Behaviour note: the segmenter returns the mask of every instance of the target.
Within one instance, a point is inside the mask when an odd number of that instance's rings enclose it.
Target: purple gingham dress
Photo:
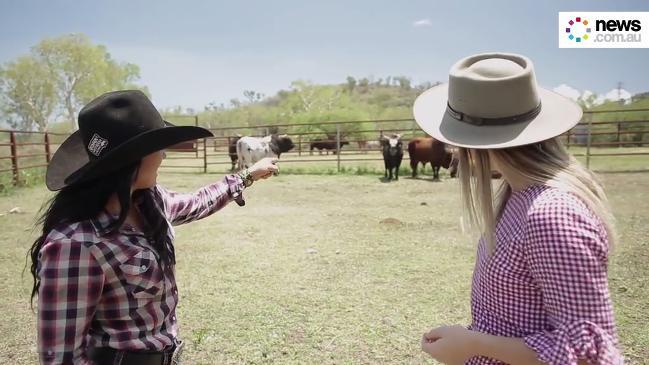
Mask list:
[[[471,300],[472,314],[471,330],[499,336],[523,338],[526,344],[537,353],[540,360],[548,364],[577,364],[578,359],[585,359],[594,364],[619,364],[624,362],[619,350],[607,280],[608,240],[604,225],[580,199],[568,192],[542,185],[532,185],[524,190],[511,194],[496,228],[496,249],[490,256],[486,243],[480,239],[473,279]],[[503,364],[498,361],[483,357],[473,357],[466,364]]]

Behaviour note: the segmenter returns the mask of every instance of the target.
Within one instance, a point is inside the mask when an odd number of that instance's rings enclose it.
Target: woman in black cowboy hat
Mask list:
[[[164,121],[146,96],[141,91],[118,91],[102,95],[85,106],[79,114],[79,129],[60,146],[48,167],[46,180],[49,190],[58,190],[38,223],[43,223],[42,233],[30,250],[32,261],[31,272],[34,278],[32,298],[38,293],[38,348],[41,364],[176,364],[183,345],[177,336],[176,310],[178,295],[174,273],[175,257],[172,226],[203,218],[217,211],[233,200],[243,206],[241,192],[254,181],[269,177],[278,170],[275,159],[264,159],[248,169],[202,188],[193,194],[177,194],[156,184],[157,171],[164,156],[164,149],[180,142],[211,136],[209,131],[200,127],[174,126]]]

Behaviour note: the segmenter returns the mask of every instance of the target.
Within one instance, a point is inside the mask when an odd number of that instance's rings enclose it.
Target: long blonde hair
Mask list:
[[[482,234],[491,253],[495,248],[495,233],[496,223],[512,191],[511,187],[504,178],[496,192],[492,187],[492,158],[501,173],[509,179],[559,188],[572,193],[582,200],[599,218],[604,225],[608,234],[609,245],[613,245],[616,239],[614,220],[607,198],[601,185],[595,175],[587,169],[568,152],[557,137],[531,145],[501,149],[486,150],[458,148],[459,170],[462,198],[465,208],[465,215],[472,227]]]

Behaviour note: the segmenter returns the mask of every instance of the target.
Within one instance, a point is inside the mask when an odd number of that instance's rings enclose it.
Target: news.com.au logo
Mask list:
[[[649,28],[649,12],[559,12],[559,48],[649,48],[649,34],[645,34]]]

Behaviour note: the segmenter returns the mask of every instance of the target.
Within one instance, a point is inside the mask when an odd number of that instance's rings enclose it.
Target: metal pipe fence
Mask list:
[[[340,173],[343,164],[363,162],[381,162],[379,136],[396,133],[401,134],[404,145],[414,138],[427,136],[412,119],[392,119],[387,120],[330,121],[315,123],[279,124],[267,125],[209,128],[216,136],[176,146],[170,149],[162,169],[181,170],[207,173],[210,166],[232,165],[229,148],[235,139],[242,135],[262,136],[270,133],[289,134],[296,148],[282,155],[282,163],[332,163]],[[649,112],[649,108],[627,110],[585,111],[581,122],[562,136],[568,148],[584,148],[583,152],[575,151],[574,156],[585,157],[586,166],[590,166],[591,158],[618,156],[649,156],[649,141],[649,120],[635,119],[626,121],[621,115],[630,112]],[[9,130],[0,130],[0,175],[10,173],[12,185],[21,184],[23,173],[28,170],[46,167],[55,151],[68,134],[61,133]],[[619,120],[593,122],[593,116],[603,113],[614,113]],[[606,148],[618,148],[614,151],[593,152],[593,148]],[[183,116],[191,119],[191,124],[198,125],[198,116]],[[627,151],[628,147],[641,147],[641,151]],[[313,143],[319,143],[326,146],[319,149]]]

